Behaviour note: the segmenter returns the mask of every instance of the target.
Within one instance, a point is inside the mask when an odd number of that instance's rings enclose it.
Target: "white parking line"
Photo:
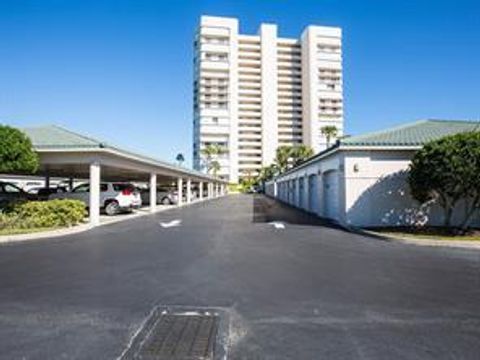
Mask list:
[[[284,224],[280,222],[277,222],[273,221],[275,222],[270,222],[269,225],[271,225],[275,227],[275,229],[285,229],[285,224]]]
[[[163,228],[166,228],[177,227],[181,225],[181,220],[177,219],[176,219],[169,222],[160,222],[160,226]]]

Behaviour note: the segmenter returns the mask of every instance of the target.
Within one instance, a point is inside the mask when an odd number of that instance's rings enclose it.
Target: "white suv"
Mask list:
[[[140,194],[132,184],[124,183],[105,182],[100,184],[100,207],[104,209],[107,215],[113,215],[123,211],[129,210],[140,207],[142,204]],[[84,202],[88,208],[89,204],[89,200],[90,186],[88,182],[77,186],[71,192],[51,194],[50,199],[59,198],[77,199]]]

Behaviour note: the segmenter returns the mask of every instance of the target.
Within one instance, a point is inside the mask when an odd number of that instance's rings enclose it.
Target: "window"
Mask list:
[[[85,193],[89,192],[89,184],[82,184],[73,189],[73,192],[78,193]]]
[[[4,183],[4,192],[7,193],[20,193],[21,191],[20,189],[15,186],[11,184],[6,183],[5,185]]]
[[[136,189],[135,188],[132,184],[124,183],[115,183],[114,182],[113,187],[115,191],[119,191],[128,190],[132,192]],[[107,191],[105,190],[107,189],[103,190],[101,191]]]
[[[88,193],[89,191],[89,187],[90,187],[88,183],[84,184],[82,184],[73,189],[72,192],[79,193]],[[108,191],[108,184],[104,183],[101,183],[100,186],[100,190],[101,192],[105,192]]]

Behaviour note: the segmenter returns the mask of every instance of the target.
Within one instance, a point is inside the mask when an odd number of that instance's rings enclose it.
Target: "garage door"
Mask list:
[[[332,219],[338,219],[338,203],[339,199],[338,182],[338,171],[329,171],[324,174],[324,192],[323,190],[324,198],[324,213],[325,217]]]
[[[308,178],[308,210],[313,213],[318,213],[318,203],[319,199],[318,188],[318,180],[317,175],[310,175]]]
[[[297,185],[295,180],[291,180],[291,199],[290,204],[295,205],[296,205],[297,197]]]
[[[299,188],[298,203],[299,204],[297,204],[299,208],[303,208],[304,206],[304,195],[305,191],[304,186],[304,179],[303,177],[298,179]]]

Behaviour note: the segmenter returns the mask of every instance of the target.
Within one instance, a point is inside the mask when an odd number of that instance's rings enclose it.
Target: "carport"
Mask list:
[[[199,190],[199,200],[217,197],[226,193],[226,182],[203,173],[170,164],[159,160],[134,153],[92,138],[71,131],[58,126],[42,126],[22,129],[32,140],[34,149],[38,153],[40,160],[40,167],[37,175],[45,176],[47,187],[50,177],[59,177],[83,179],[89,179],[90,185],[89,203],[90,225],[95,226],[100,223],[100,181],[129,181],[148,182],[150,186],[150,211],[154,212],[156,208],[156,195],[157,182],[176,182],[178,194],[178,206],[183,205],[183,195],[184,187],[186,192],[185,200],[187,204],[192,202],[192,186],[197,183]]]

